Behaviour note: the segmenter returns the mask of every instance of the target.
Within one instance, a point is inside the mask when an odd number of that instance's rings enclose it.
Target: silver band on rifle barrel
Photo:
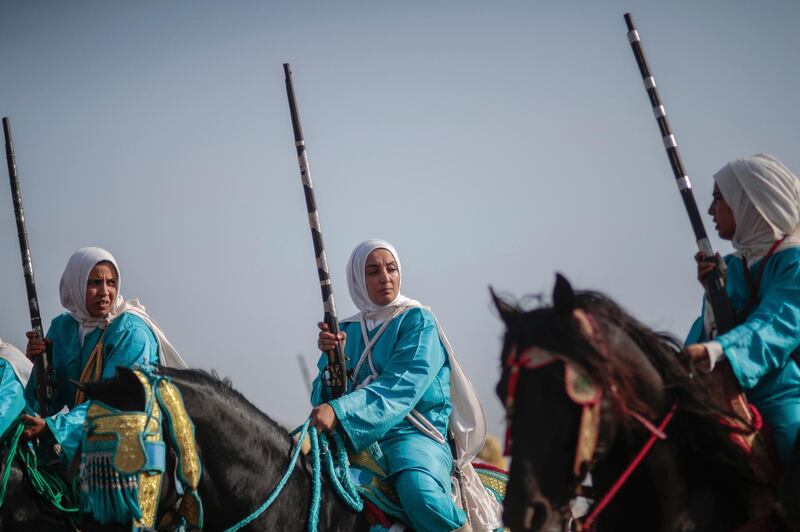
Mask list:
[[[309,214],[308,217],[309,224],[310,228],[315,229],[320,232],[320,224],[318,215],[317,211],[313,211],[315,212]]]
[[[638,31],[634,29],[628,32],[628,39],[630,43],[638,42],[640,41],[640,37]]]
[[[677,185],[680,191],[690,190],[691,188],[691,183],[688,176],[685,175],[680,178],[675,181],[677,181]]]
[[[316,257],[316,262],[317,268],[323,270],[327,275],[328,273],[328,269],[326,257],[325,252],[323,249],[318,257]]]
[[[333,316],[336,316],[335,304],[333,294],[331,293],[328,298],[328,299],[323,302],[324,311],[328,313]]]
[[[300,167],[301,175],[301,180],[304,185],[310,188],[313,187],[310,176],[309,170],[309,166],[307,154],[304,150],[298,158],[298,162]]]
[[[677,148],[677,143],[676,139],[674,135],[670,134],[670,135],[664,137],[663,140],[664,145],[666,149],[675,148]]]
[[[25,276],[33,276],[33,271],[31,255],[29,249],[24,250],[23,265],[23,272]]]
[[[657,86],[655,80],[653,76],[649,76],[643,80],[645,88],[648,90],[653,89]]]
[[[665,107],[662,105],[660,105],[653,108],[654,116],[655,114],[656,119],[665,117],[666,115]]]
[[[305,145],[304,140],[300,140],[295,142],[295,145],[299,147],[299,146],[303,146]]]
[[[331,280],[329,279],[325,279],[327,280],[320,281],[320,286],[327,286],[331,285]]]
[[[709,241],[706,237],[697,241],[698,247],[701,252],[707,257],[711,257],[714,255],[713,250]]]

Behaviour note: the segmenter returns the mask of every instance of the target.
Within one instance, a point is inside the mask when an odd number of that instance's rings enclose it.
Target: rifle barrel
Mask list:
[[[628,31],[628,39],[638,66],[662,139],[674,176],[692,227],[698,248],[707,261],[715,261],[715,255],[706,232],[693,194],[690,180],[683,166],[675,136],[672,131],[653,76],[650,69],[642,47],[639,33],[635,27],[630,13],[626,13],[624,17]],[[721,271],[717,267],[703,279],[714,314],[719,333],[724,333],[735,325],[734,314],[725,289],[725,284]]]
[[[313,186],[310,175],[308,159],[293,87],[291,70],[289,63],[284,63],[283,68],[298,161],[300,169],[300,176],[303,186],[309,221],[322,297],[324,312],[324,322],[329,326],[329,332],[338,335],[339,327],[332,286],[329,273]],[[341,346],[337,344],[336,348],[328,353],[328,370],[330,378],[331,390],[333,398],[343,395],[347,391],[346,370],[346,365]]]
[[[2,121],[5,140],[6,157],[11,188],[12,199],[16,221],[22,264],[26,287],[30,317],[32,329],[40,339],[44,338],[44,332],[41,319],[30,251],[22,203],[22,199],[17,170],[9,117],[3,117]],[[43,417],[47,415],[47,406],[49,402],[49,396],[46,376],[45,355],[43,354],[35,358],[34,365],[34,374],[36,381],[36,393],[39,406],[39,412]]]

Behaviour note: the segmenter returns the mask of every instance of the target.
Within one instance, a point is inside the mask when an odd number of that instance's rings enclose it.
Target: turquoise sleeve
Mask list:
[[[128,368],[132,368],[137,365],[142,366],[150,366],[158,364],[158,344],[150,329],[142,323],[116,331],[114,338],[105,338],[104,359],[104,365],[102,375],[103,379],[113,378],[116,373],[116,368],[120,366]]]
[[[317,406],[325,403],[330,400],[330,394],[329,387],[322,382],[322,375],[326,368],[328,359],[326,354],[322,352],[317,365],[319,371],[317,376],[312,383],[311,402],[312,406]]]
[[[386,366],[375,381],[360,389],[330,402],[342,427],[356,450],[362,449],[379,439],[405,418],[416,405],[435,378],[445,361],[435,322],[425,319],[421,313],[410,316],[401,325],[399,336]]]
[[[0,435],[3,435],[10,426],[24,409],[26,405],[23,395],[24,391],[21,384],[13,370],[9,364],[3,360],[0,360]]]
[[[32,371],[29,379],[24,389],[23,394],[24,399],[28,408],[32,411],[38,411],[38,402],[35,396],[35,375]]]
[[[704,320],[701,314],[701,317],[697,318],[692,325],[690,330],[684,343],[685,346],[692,344],[701,342],[705,341]]]
[[[740,385],[747,390],[754,387],[764,375],[785,365],[792,353],[800,344],[800,264],[793,262],[788,264],[771,279],[767,290],[758,305],[743,323],[716,338],[722,346]]]
[[[48,417],[45,421],[53,436],[60,445],[64,454],[63,458],[68,464],[72,460],[80,444],[83,433],[83,426],[87,411],[90,403],[88,401],[76,406],[68,412]]]
[[[24,390],[24,398],[28,409],[33,412],[39,413],[40,411],[36,394],[36,378],[35,371],[32,371]],[[52,396],[48,408],[48,413],[60,411],[63,407],[68,405],[62,399],[62,395],[57,388]],[[60,342],[60,338],[53,339],[54,331],[52,325],[45,336],[55,342]]]

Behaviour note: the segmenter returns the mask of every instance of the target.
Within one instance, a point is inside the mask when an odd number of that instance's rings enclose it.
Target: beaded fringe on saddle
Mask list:
[[[386,463],[379,445],[374,444],[361,452],[350,455],[350,467],[349,474],[359,493],[365,501],[365,511],[368,523],[375,526],[374,530],[390,529],[392,525],[398,522],[408,523],[408,519],[403,509],[396,491],[392,482],[387,480]],[[489,494],[501,504],[505,496],[508,479],[508,474],[501,469],[484,464],[472,463],[480,481]]]
[[[122,474],[114,467],[114,462],[116,442],[107,442],[111,444],[104,448],[98,445],[86,452],[86,458],[81,462],[82,472],[81,511],[92,515],[100,524],[107,524],[116,522],[123,523],[134,521],[141,521],[143,516],[139,500],[139,491],[138,474]]]

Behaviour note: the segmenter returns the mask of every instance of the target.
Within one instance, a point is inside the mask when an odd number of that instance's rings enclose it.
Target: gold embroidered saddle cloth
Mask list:
[[[197,490],[200,478],[201,468],[194,437],[194,427],[187,413],[179,390],[169,380],[150,371],[136,369],[134,373],[145,390],[145,410],[141,412],[122,411],[98,401],[92,401],[87,412],[82,443],[79,474],[80,482],[80,508],[82,513],[90,515],[100,524],[130,523],[134,530],[155,527],[163,474],[165,470],[167,449],[164,439],[176,455],[176,478],[183,490],[176,527],[187,526],[202,529],[202,505]]]

